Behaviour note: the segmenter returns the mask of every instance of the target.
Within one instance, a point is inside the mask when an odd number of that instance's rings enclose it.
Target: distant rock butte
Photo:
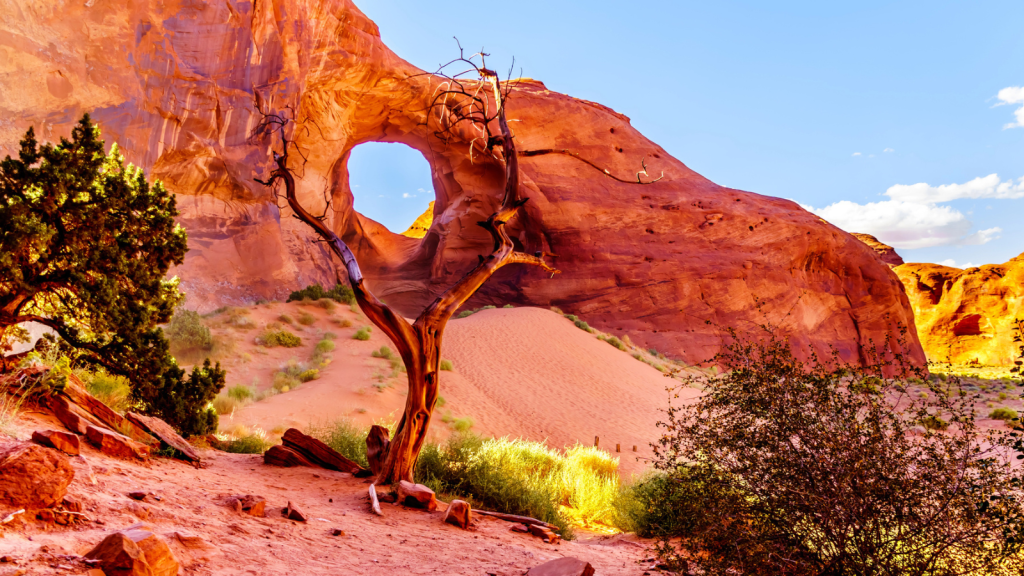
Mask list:
[[[928,358],[934,361],[961,363],[977,362],[987,365],[1010,365],[1014,359],[1013,330],[1013,319],[1024,316],[1024,253],[1002,265],[986,265],[963,270],[937,264],[908,263],[894,268],[905,287],[915,311],[919,337]]]
[[[891,267],[899,266],[904,263],[903,259],[898,255],[893,247],[880,242],[877,238],[870,234],[852,233],[853,236],[873,249],[883,262]]]
[[[488,234],[478,226],[500,201],[501,168],[470,152],[471,133],[446,148],[434,138],[435,122],[424,113],[438,82],[392,53],[382,42],[377,27],[348,0],[296,0],[284,2],[149,0],[99,2],[25,5],[0,24],[0,141],[10,154],[30,124],[44,141],[66,136],[84,111],[94,115],[109,142],[118,142],[128,158],[176,192],[192,250],[177,273],[193,307],[205,309],[262,298],[279,298],[309,282],[333,283],[335,275],[324,248],[252,177],[265,177],[271,160],[269,140],[249,138],[257,121],[254,101],[302,120],[292,135],[306,159],[298,170],[300,199],[311,208],[322,209],[325,192],[333,197],[332,225],[353,248],[376,294],[409,315],[463,274],[492,246]],[[694,172],[635,130],[627,117],[601,105],[550,91],[540,81],[523,79],[507,104],[520,150],[567,149],[626,181],[633,179],[644,157],[651,174],[665,177],[650,187],[619,182],[566,154],[521,158],[523,195],[530,199],[509,230],[524,250],[549,252],[562,273],[552,278],[539,269],[507,266],[468,305],[511,303],[560,307],[607,331],[629,334],[636,343],[697,363],[720,349],[723,325],[746,332],[764,319],[755,302],[789,333],[791,341],[824,351],[833,344],[847,360],[857,360],[870,339],[878,343],[900,323],[913,327],[912,310],[895,274],[864,244],[789,201],[721,187]],[[429,230],[422,239],[402,236],[355,212],[346,168],[351,148],[367,141],[402,142],[420,151],[431,165],[436,202]],[[908,344],[912,359],[925,360],[914,336]]]

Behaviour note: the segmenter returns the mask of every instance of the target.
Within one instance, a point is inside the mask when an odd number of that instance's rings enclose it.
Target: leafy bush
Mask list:
[[[326,298],[342,303],[350,304],[355,303],[355,298],[354,293],[348,286],[338,285],[329,290],[325,290],[320,284],[313,284],[301,290],[293,292],[289,295],[288,302],[294,301],[311,300],[317,301]]]
[[[670,406],[655,453],[655,467],[668,477],[668,483],[637,488],[663,491],[664,510],[649,510],[649,496],[633,496],[634,507],[624,506],[623,515],[639,526],[654,527],[658,556],[671,569],[683,573],[765,575],[771,574],[908,575],[1019,573],[1024,559],[1017,554],[1022,519],[1021,496],[1008,454],[991,446],[1008,446],[1007,432],[980,436],[973,412],[973,399],[939,396],[925,400],[902,393],[897,383],[912,371],[898,351],[910,349],[903,340],[884,343],[888,361],[872,349],[865,350],[866,368],[848,365],[835,352],[823,362],[811,352],[808,365],[795,358],[787,342],[767,326],[764,341],[751,342],[728,330],[731,341],[713,360],[729,369],[718,377],[684,378],[681,387],[702,383],[706,392],[693,404]],[[936,415],[949,414],[957,428],[914,436],[909,428]],[[876,377],[879,394],[862,394],[849,384]]]
[[[1007,421],[1011,421],[1019,417],[1017,411],[1006,407],[998,407],[989,414],[989,418]]]
[[[264,436],[257,434],[250,434],[232,441],[225,446],[224,451],[231,453],[250,454],[262,454],[270,447],[270,443],[266,441]]]
[[[331,340],[324,339],[318,342],[314,349],[314,353],[322,355],[327,353],[333,351],[336,347],[335,343]]]
[[[218,416],[211,403],[225,385],[226,372],[220,368],[219,361],[214,367],[207,358],[201,367],[194,367],[190,375],[185,378],[185,372],[174,363],[167,369],[158,381],[148,385],[136,385],[132,390],[132,400],[140,405],[143,411],[161,418],[185,436],[202,435],[214,432],[217,428]]]
[[[301,311],[298,317],[298,321],[300,324],[308,326],[314,324],[316,320],[315,316],[305,311]]]
[[[362,341],[370,340],[371,327],[365,326],[358,330],[353,336],[354,339]]]
[[[390,359],[394,357],[394,353],[389,347],[385,345],[378,350],[371,351],[371,356],[375,358],[383,358]]]
[[[594,331],[588,324],[587,322],[578,319],[574,321],[574,325],[578,328],[585,331],[589,333],[593,333]]]
[[[467,432],[474,424],[473,420],[468,417],[464,417],[457,419],[452,422],[452,427],[455,431],[460,432]]]
[[[319,377],[319,369],[308,369],[301,372],[298,376],[298,380],[303,383],[318,379]]]
[[[453,371],[453,364],[450,360],[446,359],[441,359],[439,363],[439,369],[445,371]]]
[[[627,346],[620,340],[617,337],[610,335],[605,336],[603,335],[598,337],[599,339],[608,343],[618,349],[623,351],[627,351]]]
[[[202,318],[196,311],[180,309],[175,313],[167,327],[165,333],[168,339],[172,353],[176,355],[187,355],[212,350],[213,346],[213,339],[210,329],[203,323]]]
[[[286,330],[282,329],[280,330],[269,330],[263,333],[258,339],[259,343],[266,347],[275,347],[279,346],[283,347],[292,348],[298,347],[302,345],[302,339],[298,336]]]
[[[614,525],[622,531],[634,533],[642,538],[654,538],[690,532],[694,527],[691,523],[703,515],[701,509],[707,500],[706,496],[701,495],[698,485],[690,481],[687,468],[683,468],[672,475],[662,472],[649,472],[628,486],[623,486],[613,501],[614,517]]]
[[[131,387],[127,378],[123,376],[111,375],[102,369],[82,379],[86,382],[86,388],[89,393],[118,413],[123,413],[130,408]]]

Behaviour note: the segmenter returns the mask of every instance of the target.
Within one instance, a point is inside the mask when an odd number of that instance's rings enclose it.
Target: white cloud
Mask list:
[[[403,193],[402,196],[402,198],[413,198],[417,196],[407,193]]]
[[[861,152],[856,152],[852,154],[852,156],[857,157],[862,155]]]
[[[970,263],[957,264],[953,259],[947,259],[937,263],[938,264],[955,268],[966,269],[970,268],[977,267],[977,265]]]
[[[1003,129],[1019,127],[1024,127],[1024,87],[1009,87],[1001,89],[997,94],[997,98],[1001,101],[997,105],[1022,105],[1013,112],[1017,121],[1004,125]]]
[[[892,148],[891,148],[888,147],[883,150],[884,153],[891,153],[896,151]]]
[[[889,200],[862,205],[848,201],[841,201],[820,209],[810,207],[812,212],[845,231],[871,234],[881,241],[897,248],[912,249],[947,245],[984,244],[997,237],[1001,230],[993,228],[971,234],[972,222],[962,213],[948,206],[940,206],[895,200]]]
[[[1012,199],[1024,198],[1024,177],[1020,178],[1015,185],[1013,180],[1002,182],[996,173],[983,177],[979,177],[962,184],[952,184],[936,186],[931,186],[925,183],[920,183],[909,185],[895,185],[889,188],[885,194],[894,200],[927,204],[941,203],[964,198],[974,199],[983,198]]]

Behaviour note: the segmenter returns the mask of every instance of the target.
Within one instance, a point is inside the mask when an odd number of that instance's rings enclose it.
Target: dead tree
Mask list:
[[[520,197],[519,153],[506,116],[506,102],[515,85],[511,80],[501,81],[496,73],[485,66],[485,53],[465,57],[460,48],[460,57],[441,67],[431,78],[432,92],[427,110],[428,121],[435,124],[435,135],[446,147],[460,142],[468,144],[471,159],[494,162],[504,170],[504,190],[500,207],[479,225],[490,233],[493,241],[492,253],[479,257],[479,263],[463,277],[434,300],[412,324],[375,297],[368,289],[352,251],[325,222],[326,214],[316,216],[305,209],[296,198],[295,177],[289,163],[289,146],[301,155],[302,151],[288,138],[286,127],[292,120],[280,114],[268,113],[257,97],[256,108],[264,116],[253,135],[280,134],[283,153],[273,153],[276,166],[267,180],[256,180],[268,186],[283,182],[285,199],[297,218],[309,225],[341,260],[358,304],[367,317],[391,339],[401,356],[406,369],[409,387],[404,413],[390,442],[385,438],[376,438],[371,465],[377,477],[376,484],[393,484],[401,480],[413,481],[414,467],[424,441],[438,396],[442,337],[448,320],[496,271],[508,264],[524,264],[537,266],[553,274],[558,272],[543,259],[553,255],[540,252],[530,254],[516,251],[505,227],[529,199]],[[579,159],[617,181],[650,184],[660,179],[644,182],[641,177],[647,175],[645,163],[634,181],[619,178],[569,150],[550,149],[525,152],[528,156],[563,154]],[[446,67],[458,64],[468,67],[464,72],[448,76]]]

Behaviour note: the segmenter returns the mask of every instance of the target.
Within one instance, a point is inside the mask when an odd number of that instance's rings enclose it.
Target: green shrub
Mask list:
[[[271,446],[262,436],[255,434],[251,434],[232,441],[225,446],[224,451],[231,453],[250,454],[262,454]]]
[[[356,331],[356,332],[352,337],[357,340],[364,341],[369,340],[371,336],[370,337],[371,327],[365,326]]]
[[[236,385],[230,387],[227,391],[228,396],[240,402],[245,402],[254,398],[256,394],[252,388],[244,385]]]
[[[458,432],[466,432],[473,427],[474,423],[472,419],[468,417],[464,417],[455,420],[451,425],[454,430]]]
[[[272,387],[279,392],[286,392],[298,388],[301,383],[297,378],[288,374],[287,372],[279,371],[274,374],[272,382]]]
[[[336,302],[350,304],[356,303],[354,293],[348,286],[338,285],[329,290],[325,290],[320,284],[313,284],[301,290],[290,293],[287,301],[318,300],[328,298]]]
[[[287,324],[294,324],[294,320],[290,315],[286,314],[281,314],[278,318],[278,320]]]
[[[438,396],[436,400],[435,407],[435,408],[439,408],[444,407],[446,403],[446,399],[442,396]]]
[[[933,415],[928,415],[919,420],[920,425],[929,430],[936,430],[940,431],[947,430],[949,426],[949,423],[941,417]]]
[[[580,320],[574,320],[574,324],[576,327],[589,333],[593,333],[594,331],[588,324],[587,322]]]
[[[629,485],[622,487],[613,502],[614,516],[614,526],[625,532],[632,532],[643,538],[667,538],[692,531],[702,516],[705,503],[712,504],[711,495],[689,473],[689,469],[684,467],[670,474],[662,471],[648,473]]]
[[[258,340],[260,344],[266,347],[275,347],[279,346],[289,348],[294,348],[302,345],[302,339],[298,336],[286,330],[283,329],[279,330],[268,330],[261,335]]]
[[[450,360],[446,359],[441,359],[439,363],[439,369],[445,371],[453,371],[453,364]]]
[[[84,378],[87,391],[99,400],[118,413],[123,413],[130,408],[131,387],[126,377],[108,374],[106,371],[100,370]]]
[[[165,331],[172,350],[176,352],[201,351],[210,351],[213,346],[213,339],[209,328],[202,322],[202,318],[196,311],[180,309],[173,316]]]
[[[334,300],[327,298],[323,298],[315,302],[318,306],[328,311],[328,312],[332,311],[336,308],[337,304]]]
[[[375,358],[381,358],[390,359],[394,357],[394,352],[386,345],[377,350],[372,351],[371,356]]]
[[[305,311],[301,311],[298,317],[298,321],[300,324],[308,326],[314,324],[316,320],[315,316]]]
[[[989,418],[1001,420],[1008,422],[1018,418],[1018,412],[1010,408],[1004,407],[1000,407],[995,409],[989,414]]]
[[[625,351],[627,350],[627,346],[620,340],[616,337],[611,335],[605,336],[598,336],[599,339],[606,342],[611,345],[620,350]]]
[[[323,355],[334,350],[336,346],[334,342],[331,340],[324,339],[317,343],[314,350],[314,354],[319,355]]]
[[[475,310],[465,310],[461,312],[456,316],[456,319],[460,319],[465,318],[472,315],[477,311]]]
[[[502,307],[504,309],[510,309],[515,307],[511,304],[507,304]]]
[[[318,379],[319,377],[319,370],[315,369],[309,369],[302,372],[298,375],[298,379],[303,383]]]
[[[145,413],[157,416],[176,429],[184,436],[203,435],[217,431],[218,416],[211,403],[225,385],[226,371],[222,370],[219,361],[214,367],[207,358],[201,367],[196,366],[187,378],[185,372],[175,364],[171,364],[155,385],[143,386],[136,385],[132,391],[133,399]]]
[[[320,440],[347,458],[356,462],[365,467],[368,466],[365,441],[369,431],[356,427],[350,420],[344,419],[329,423],[321,423],[310,425],[305,433]]]

